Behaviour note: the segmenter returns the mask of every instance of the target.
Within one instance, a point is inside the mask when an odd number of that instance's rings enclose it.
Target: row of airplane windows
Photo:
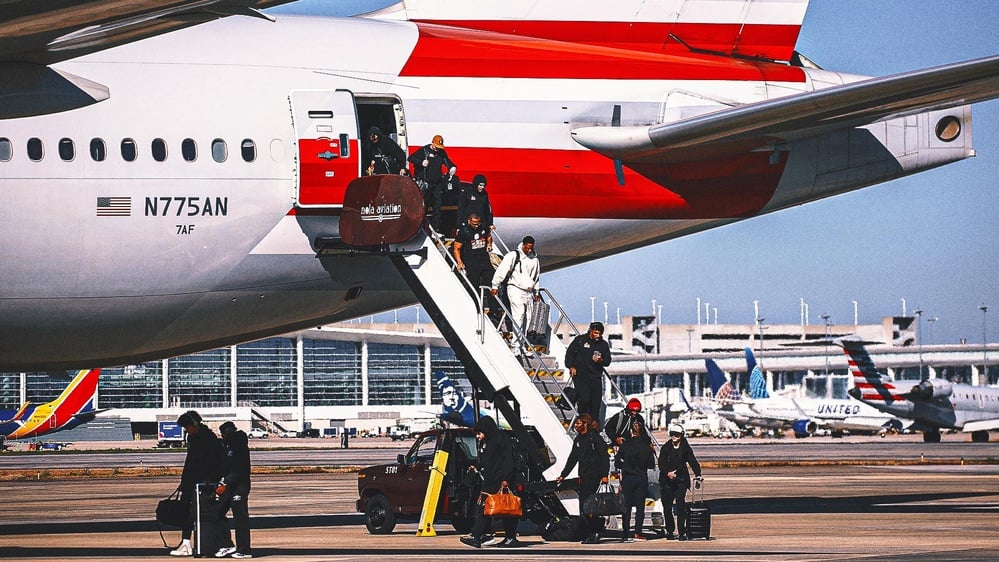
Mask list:
[[[39,162],[45,158],[45,147],[43,141],[35,136],[26,141],[26,153],[29,160]],[[71,138],[63,138],[58,141],[57,151],[60,159],[68,163],[76,159],[76,143]],[[92,138],[89,143],[89,153],[93,161],[98,162],[106,161],[108,154],[107,143],[101,138]],[[120,154],[123,161],[134,162],[139,156],[139,148],[135,139],[125,138],[120,143]],[[210,148],[212,159],[220,164],[228,159],[228,145],[224,139],[216,138],[211,141]],[[159,137],[150,142],[150,152],[153,159],[158,162],[166,161],[169,153],[167,142]],[[194,139],[186,138],[181,142],[180,149],[182,158],[189,163],[198,160],[198,145]],[[243,139],[240,143],[240,155],[245,162],[254,162],[257,157],[257,147],[252,139]],[[0,137],[0,162],[7,162],[13,159],[15,152],[14,143],[8,138]]]

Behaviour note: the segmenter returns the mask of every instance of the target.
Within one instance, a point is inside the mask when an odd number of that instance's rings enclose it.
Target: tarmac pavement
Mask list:
[[[521,524],[522,549],[467,548],[446,521],[435,523],[437,537],[416,537],[416,521],[400,523],[391,535],[368,535],[355,508],[356,473],[288,473],[255,475],[249,501],[255,557],[274,561],[363,560],[517,559],[612,560],[865,560],[970,560],[999,559],[999,465],[983,457],[975,464],[845,465],[751,466],[725,467],[720,463],[704,470],[708,503],[712,510],[712,540],[679,542],[662,539],[621,544],[610,530],[602,544],[590,546],[563,542],[545,543],[528,521]],[[141,558],[171,559],[163,546],[152,515],[156,503],[176,487],[176,476],[0,481],[0,560],[133,560]],[[805,457],[812,451],[803,444],[780,449],[789,461]],[[167,540],[176,542],[180,531],[167,531]],[[995,444],[983,444],[993,452]]]

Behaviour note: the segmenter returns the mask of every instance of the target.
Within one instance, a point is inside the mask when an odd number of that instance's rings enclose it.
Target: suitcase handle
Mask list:
[[[704,483],[703,477],[695,477],[691,491],[691,496],[692,502],[697,503],[703,503],[704,499]]]

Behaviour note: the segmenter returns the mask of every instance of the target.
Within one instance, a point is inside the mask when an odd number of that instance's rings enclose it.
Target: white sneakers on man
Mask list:
[[[193,551],[190,540],[185,540],[174,550],[170,551],[170,556],[193,556]]]
[[[234,547],[222,547],[213,555],[217,558],[224,558],[229,556],[236,552],[238,548]]]

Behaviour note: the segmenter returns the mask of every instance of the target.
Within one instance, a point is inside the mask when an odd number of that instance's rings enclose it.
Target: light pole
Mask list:
[[[617,307],[616,310],[616,322],[619,326],[621,322],[620,317],[620,307]]]
[[[692,353],[692,334],[694,330],[693,328],[688,328],[686,329],[688,336],[688,354]]]
[[[988,308],[986,305],[982,305],[977,308],[982,311],[983,315],[983,359],[982,382],[983,386],[988,384],[987,367],[987,356],[986,321],[986,315]]]
[[[758,316],[755,320],[758,326],[759,341],[760,343],[759,354],[762,361],[763,349],[764,349],[763,342],[763,323],[766,319]]]
[[[701,324],[701,298],[697,296],[696,300],[697,304],[697,323],[699,327]]]
[[[819,316],[824,322],[824,335],[825,345],[824,349],[825,361],[825,371],[826,383],[828,386],[829,368],[828,348],[829,338],[829,324],[830,314],[823,314]]]
[[[596,321],[595,320],[595,296],[590,296],[591,304],[591,323]]]
[[[853,302],[854,312],[854,323],[855,327],[859,325],[858,316],[858,301],[853,299],[852,304]]]
[[[920,380],[923,380],[923,371],[922,348],[922,340],[921,317],[923,311],[917,308],[914,312],[917,318],[917,345],[919,361],[919,374]]]
[[[604,324],[609,323],[608,310],[608,301],[603,301],[604,313]]]

